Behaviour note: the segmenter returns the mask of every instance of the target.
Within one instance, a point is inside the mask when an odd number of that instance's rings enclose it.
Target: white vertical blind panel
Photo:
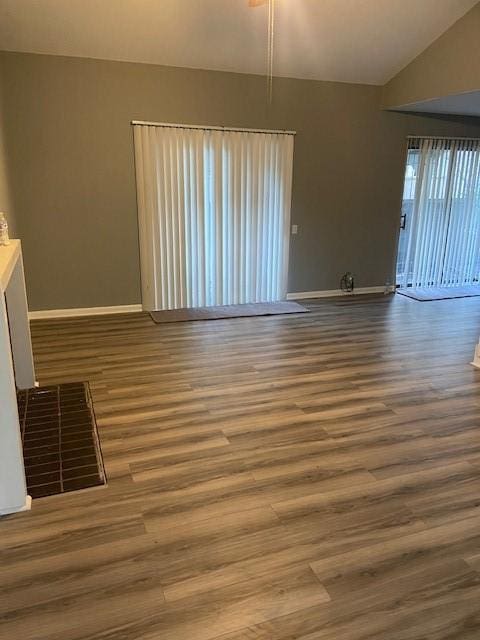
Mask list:
[[[409,167],[415,167],[415,190],[412,194],[411,184],[412,176],[406,177],[404,196],[404,203],[413,197],[413,207],[407,223],[407,236],[403,274],[398,283],[402,286],[450,286],[479,283],[480,275],[480,140],[429,139],[414,140],[410,145],[416,150],[409,153]]]
[[[285,299],[287,288],[291,191],[293,156],[293,136],[289,134],[245,132],[134,125],[134,131],[143,306],[148,310],[235,304]]]

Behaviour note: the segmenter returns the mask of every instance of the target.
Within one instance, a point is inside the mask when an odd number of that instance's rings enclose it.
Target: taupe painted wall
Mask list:
[[[403,106],[421,101],[480,89],[480,3],[478,3],[388,83],[384,86],[383,105],[389,108]]]
[[[5,139],[3,115],[3,105],[1,87],[0,85],[0,211],[6,213],[9,226],[9,232],[11,237],[18,237],[18,228],[16,222],[10,190],[8,167],[7,152]]]
[[[380,286],[391,276],[396,240],[407,134],[480,135],[480,125],[380,111],[381,87],[286,79],[276,79],[273,105],[267,109],[263,77],[40,55],[0,53],[0,70],[5,92],[6,136],[9,154],[12,192],[22,234],[31,309],[103,306],[140,302],[136,204],[131,119],[298,130],[295,147],[292,221],[299,225],[299,235],[292,238],[289,291],[337,289],[342,273],[349,269],[357,275],[357,286]]]

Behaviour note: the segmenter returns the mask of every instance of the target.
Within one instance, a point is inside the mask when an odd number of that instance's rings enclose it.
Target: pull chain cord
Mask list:
[[[274,45],[274,6],[275,0],[268,0],[268,33],[267,56],[267,92],[269,105],[271,104],[273,95],[273,67]]]

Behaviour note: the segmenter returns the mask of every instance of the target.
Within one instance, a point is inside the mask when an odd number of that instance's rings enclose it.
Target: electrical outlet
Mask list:
[[[294,224],[291,227],[291,234],[293,235],[297,235],[298,233],[298,225]]]

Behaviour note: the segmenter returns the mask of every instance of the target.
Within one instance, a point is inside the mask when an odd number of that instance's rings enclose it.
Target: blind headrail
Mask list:
[[[451,140],[480,141],[480,137],[472,137],[450,136],[426,136],[408,135],[407,138],[409,140],[423,140],[427,139],[434,140]]]
[[[170,128],[190,129],[211,130],[222,131],[241,132],[273,134],[296,135],[296,131],[286,130],[279,130],[257,129],[248,128],[228,127],[219,126],[197,125],[153,122],[149,121],[141,121],[133,120],[130,125],[151,126]]]

